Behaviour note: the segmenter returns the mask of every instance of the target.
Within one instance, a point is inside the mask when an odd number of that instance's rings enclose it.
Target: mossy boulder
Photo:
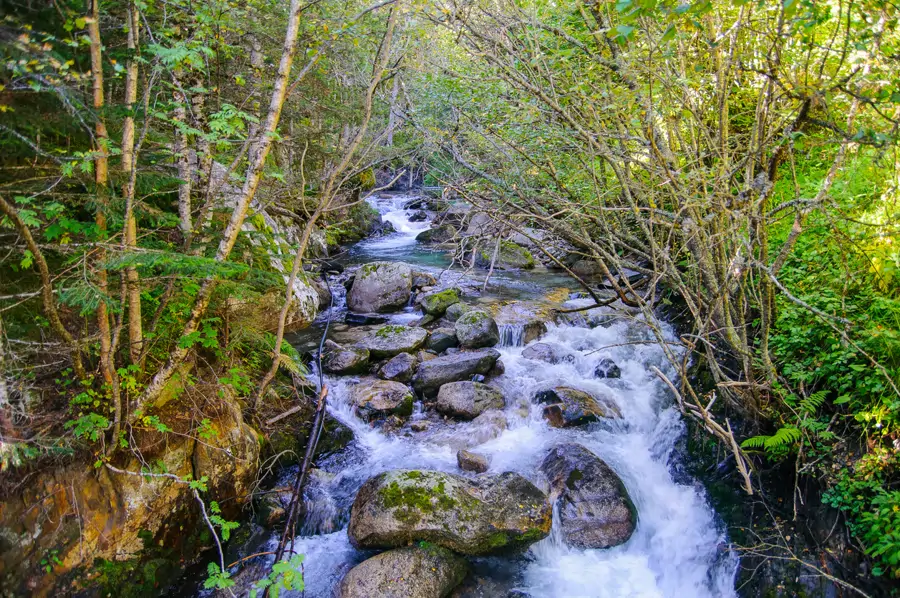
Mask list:
[[[351,543],[359,549],[393,548],[418,541],[428,541],[463,554],[474,555],[494,554],[524,548],[548,535],[551,527],[551,507],[546,496],[530,482],[518,474],[509,472],[498,475],[471,479],[437,471],[393,470],[370,478],[360,489],[353,503],[348,533]]]
[[[347,296],[347,306],[350,311],[361,313],[381,313],[395,311],[404,307],[409,301],[412,288],[412,274],[408,265],[398,262],[375,262],[364,265],[357,271]]]
[[[500,356],[499,352],[493,349],[484,349],[476,351],[466,351],[442,356],[420,363],[411,383],[417,392],[429,397],[436,395],[441,386],[448,383],[468,380],[474,375],[479,374],[484,375],[491,371]]]
[[[473,419],[488,409],[502,409],[505,403],[502,393],[495,388],[482,383],[467,381],[460,381],[446,384],[441,387],[438,393],[435,408],[443,414],[467,420]]]
[[[460,301],[460,291],[456,288],[450,288],[424,296],[421,302],[421,307],[425,313],[437,317],[442,316],[446,311],[448,307]]]
[[[402,383],[384,380],[366,380],[355,385],[350,392],[350,397],[357,413],[362,419],[369,421],[384,419],[391,416],[408,417],[412,413],[414,397],[410,389]]]
[[[392,357],[400,353],[411,353],[416,351],[424,345],[428,336],[428,332],[422,328],[393,325],[388,325],[379,328],[361,338],[357,344],[369,351],[372,358],[383,358]]]
[[[416,238],[417,241],[424,244],[442,244],[450,242],[456,237],[457,231],[455,227],[450,224],[443,224],[419,233]]]
[[[446,319],[452,322],[456,322],[462,315],[474,309],[470,306],[461,302],[450,305],[445,311],[444,316]]]
[[[495,321],[487,312],[479,310],[473,310],[462,315],[455,323],[456,334],[462,347],[471,348],[492,347],[500,341],[499,329]]]
[[[368,368],[370,354],[369,350],[365,348],[352,346],[348,347],[344,347],[329,339],[325,343],[322,359],[322,367],[325,372],[333,374],[358,374],[363,372]]]
[[[482,268],[490,268],[492,260],[496,269],[508,270],[523,269],[533,269],[535,266],[535,259],[529,250],[511,241],[501,241],[499,249],[494,246],[489,247],[476,252],[475,265]],[[495,249],[497,249],[496,254],[496,260],[494,257]]]
[[[466,559],[438,545],[424,543],[416,546],[400,548],[381,553],[364,561],[349,571],[340,583],[339,598],[443,598],[462,582],[467,574],[469,567]]]
[[[621,417],[621,413],[613,398],[609,397],[598,398],[582,390],[563,386],[536,392],[535,400],[546,405],[543,413],[544,417],[551,426],[559,428],[574,427],[583,425],[603,419],[617,419]]]
[[[563,535],[568,545],[580,548],[595,549],[609,548],[624,543],[631,537],[637,522],[637,512],[622,481],[610,467],[596,455],[579,444],[569,443],[558,446],[551,450],[542,463],[541,470],[550,482],[551,499],[557,503]]]

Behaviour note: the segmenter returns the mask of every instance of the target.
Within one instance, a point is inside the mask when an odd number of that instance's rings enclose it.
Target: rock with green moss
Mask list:
[[[596,455],[579,444],[569,443],[558,446],[551,450],[542,463],[541,470],[550,482],[551,499],[557,503],[563,535],[568,545],[588,549],[602,549],[620,545],[630,538],[635,528],[637,520],[636,510],[622,481],[610,467]]]
[[[349,571],[340,584],[339,598],[443,598],[462,582],[469,569],[467,561],[462,557],[442,547],[426,542],[419,545],[395,549],[377,555],[361,563]]]
[[[528,480],[513,472],[470,479],[444,472],[409,470],[393,470],[370,478],[360,489],[353,503],[348,533],[351,543],[359,549],[393,548],[418,541],[427,541],[466,555],[487,555],[523,549],[548,535],[551,527],[551,506],[546,496]]]
[[[456,322],[462,315],[474,309],[470,306],[461,302],[450,305],[445,311],[444,316],[446,319],[452,322]]]
[[[460,381],[446,384],[441,387],[438,393],[435,408],[443,414],[462,419],[470,420],[475,418],[486,410],[493,409],[503,409],[505,401],[501,392],[495,388],[482,383],[467,381]]]
[[[417,235],[416,240],[424,244],[441,244],[450,242],[457,236],[457,230],[452,224],[443,224],[422,232]]]
[[[442,356],[429,360],[420,362],[412,381],[413,386],[416,391],[428,397],[432,397],[436,395],[441,386],[447,383],[468,380],[474,375],[479,374],[484,375],[491,371],[500,356],[499,352],[493,349],[481,349],[483,350],[459,352]]]
[[[560,386],[550,389],[538,391],[535,395],[535,401],[545,404],[543,415],[550,425],[557,428],[575,427],[598,421],[602,419],[617,419],[621,417],[621,413],[613,397],[597,397],[582,390],[564,386]]]
[[[462,315],[455,323],[455,330],[461,346],[467,348],[475,348],[490,347],[495,345],[500,341],[499,329],[495,321],[487,312],[479,310],[472,310]]]
[[[492,246],[476,252],[475,265],[482,268],[490,268],[493,260],[495,269],[507,270],[522,269],[532,269],[535,265],[535,261],[533,256],[529,250],[517,244],[510,241],[501,241],[499,248]]]
[[[362,347],[344,347],[329,339],[325,341],[324,351],[322,357],[322,367],[325,372],[333,374],[356,374],[363,373],[368,367],[370,354],[368,350]]]
[[[437,317],[442,316],[450,306],[460,301],[460,291],[456,288],[449,288],[441,291],[429,294],[424,297],[421,302],[422,310],[427,314]]]
[[[360,313],[381,313],[395,311],[407,305],[412,288],[412,274],[408,265],[398,262],[374,262],[362,266],[356,273],[351,286],[347,295],[347,306],[350,311]]]
[[[402,383],[384,380],[366,380],[355,385],[350,392],[350,398],[358,415],[366,421],[385,419],[391,416],[396,416],[402,418],[408,417],[412,413],[414,397],[410,389]]]
[[[357,344],[368,350],[372,358],[383,358],[392,357],[400,353],[412,353],[423,347],[428,336],[428,332],[422,328],[393,325],[387,325],[377,329],[361,338]]]

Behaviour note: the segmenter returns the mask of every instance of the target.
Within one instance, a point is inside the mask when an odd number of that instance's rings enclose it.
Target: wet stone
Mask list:
[[[599,378],[607,378],[612,379],[621,377],[621,371],[618,365],[612,360],[608,358],[602,358],[598,363],[594,370],[594,377]]]
[[[483,455],[465,450],[459,450],[457,453],[457,462],[460,469],[471,472],[478,473],[483,473],[487,471],[489,467],[489,463],[487,457]]]

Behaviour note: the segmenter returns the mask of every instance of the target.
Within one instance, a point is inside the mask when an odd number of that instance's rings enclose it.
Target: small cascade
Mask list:
[[[525,324],[519,324],[514,323],[510,324],[499,324],[500,340],[500,347],[517,347],[525,345]]]

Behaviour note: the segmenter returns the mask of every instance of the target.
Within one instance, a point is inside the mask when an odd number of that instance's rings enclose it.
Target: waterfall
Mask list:
[[[514,324],[499,324],[500,340],[499,345],[502,347],[519,347],[525,345],[525,324]]]

